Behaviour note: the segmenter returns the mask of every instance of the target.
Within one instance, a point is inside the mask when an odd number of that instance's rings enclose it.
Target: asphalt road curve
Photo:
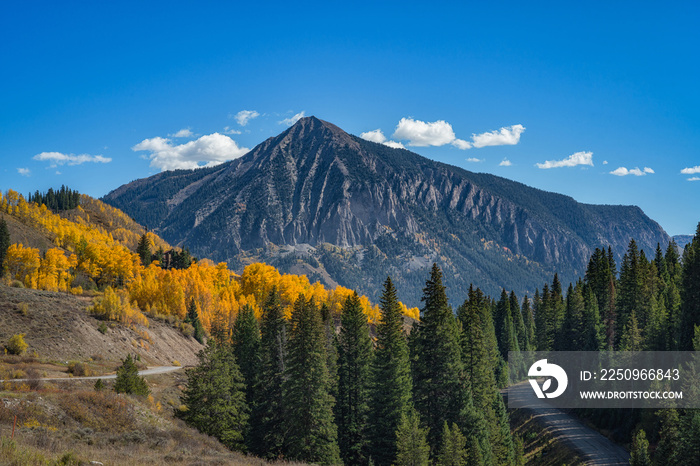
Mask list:
[[[581,459],[585,461],[587,465],[629,465],[631,455],[625,449],[611,441],[593,429],[589,428],[573,417],[558,409],[552,407],[544,400],[537,398],[529,383],[525,381],[511,387],[508,391],[508,396],[513,396],[519,401],[527,403],[528,409],[542,426],[546,428],[556,439],[567,444],[575,450]]]

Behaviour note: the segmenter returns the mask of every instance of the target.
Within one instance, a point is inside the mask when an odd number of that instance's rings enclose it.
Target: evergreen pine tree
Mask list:
[[[655,263],[657,269],[658,277],[662,279],[669,274],[666,265],[666,263],[663,252],[661,248],[660,243],[657,242],[657,247],[655,253],[654,263]]]
[[[609,285],[611,278],[614,278],[610,262],[610,258],[603,249],[596,248],[590,259],[585,275],[584,282],[587,288],[591,290],[595,296],[599,309],[603,310],[607,309],[608,304],[611,299]],[[614,305],[614,298],[612,303]]]
[[[602,349],[604,344],[604,327],[602,323],[598,306],[596,296],[590,288],[584,287],[585,291],[584,299],[583,330],[582,340],[583,344],[582,350],[587,351],[598,351]]]
[[[680,342],[681,308],[681,297],[679,287],[674,279],[669,278],[669,282],[663,294],[667,317],[665,325],[665,334],[667,341],[668,350],[678,350]]]
[[[428,466],[430,463],[429,459],[430,447],[427,441],[427,429],[420,426],[420,419],[418,414],[415,410],[411,410],[408,414],[403,415],[396,432],[397,442],[397,454],[395,466]]]
[[[493,427],[490,441],[496,464],[501,465],[512,465],[515,459],[514,446],[512,436],[510,429],[510,420],[503,399],[498,392],[495,392],[493,398],[493,408],[496,418],[496,422]]]
[[[467,457],[465,464],[468,465],[488,465],[492,463],[490,461],[486,461],[482,452],[482,448],[477,437],[471,437],[468,441]]]
[[[565,303],[561,284],[557,273],[555,273],[552,284],[550,297],[551,303],[550,313],[552,321],[549,332],[550,334],[548,338],[554,343],[556,337],[560,332],[563,324],[565,312]]]
[[[552,330],[553,326],[552,307],[552,302],[548,284],[544,284],[541,296],[538,296],[538,290],[536,290],[535,299],[535,316],[537,349],[540,351],[548,351],[552,349],[553,341],[553,337]]]
[[[488,302],[480,289],[470,286],[467,300],[458,308],[457,316],[462,326],[462,356],[466,377],[472,394],[474,406],[479,410],[484,412],[490,409],[492,395],[496,390],[496,383],[494,369],[498,364],[499,356],[498,349],[488,337],[487,332],[489,325],[484,321],[491,318]]]
[[[152,255],[150,249],[150,241],[146,232],[140,238],[136,251],[140,258],[142,265],[146,268],[152,261]]]
[[[445,422],[443,427],[442,440],[442,444],[436,459],[436,465],[443,466],[462,466],[466,464],[467,457],[467,453],[466,445],[467,439],[461,432],[458,426],[453,423],[451,427]]]
[[[507,360],[508,348],[510,343],[512,327],[512,323],[509,297],[505,289],[502,289],[499,301],[498,301],[493,319],[497,337],[499,350],[503,359]]]
[[[617,277],[617,269],[616,262],[615,260],[613,251],[611,246],[608,246],[608,266],[610,270],[611,275],[615,280]]]
[[[680,279],[682,267],[681,267],[677,244],[675,240],[671,239],[665,253],[664,260],[666,265],[666,269],[669,273],[669,277],[672,281],[676,281]]]
[[[0,277],[2,277],[4,270],[4,264],[8,249],[10,245],[10,238],[8,229],[7,224],[4,218],[0,218]]]
[[[515,330],[518,342],[518,346],[521,351],[526,351],[529,346],[525,324],[524,317],[521,311],[520,305],[514,291],[511,291],[509,299],[509,304],[511,315]]]
[[[204,344],[205,332],[204,328],[199,318],[195,298],[191,297],[187,307],[187,312],[186,317],[184,322],[190,324],[194,329],[194,338],[200,343]]]
[[[509,377],[512,376],[516,381],[523,375],[524,369],[522,357],[520,354],[520,350],[514,323],[510,312],[509,311],[503,324],[503,332],[505,343],[506,341],[505,353],[501,359],[508,362]]]
[[[523,300],[522,308],[521,312],[524,317],[526,333],[526,336],[528,344],[526,348],[520,348],[526,351],[536,351],[536,330],[534,316],[532,307],[529,299],[526,295]]]
[[[620,351],[642,351],[642,338],[641,333],[636,316],[636,311],[632,310],[625,327],[624,327],[620,341]]]
[[[165,252],[161,245],[152,256],[152,261],[158,261],[160,266],[163,267],[163,261],[165,256]]]
[[[614,277],[613,279],[612,275],[609,279],[608,288],[608,296],[607,307],[605,311],[604,332],[605,330],[605,349],[611,351],[615,349],[616,343],[617,311],[616,313],[616,290]]]
[[[343,304],[338,349],[338,371],[339,377],[337,402],[335,407],[338,430],[338,443],[344,464],[366,464],[368,460],[368,428],[370,375],[372,355],[372,344],[369,334],[369,327],[357,293],[353,293]]]
[[[258,322],[253,309],[250,305],[246,304],[239,312],[233,325],[231,339],[233,352],[242,374],[246,385],[246,402],[250,408],[254,406],[257,381],[260,371],[260,335]]]
[[[668,316],[665,305],[665,299],[663,293],[660,293],[658,298],[653,294],[650,299],[650,320],[647,326],[645,341],[645,349],[652,351],[665,351],[670,349],[668,330]]]
[[[324,302],[320,309],[320,313],[324,329],[326,353],[326,365],[328,370],[329,382],[328,390],[330,395],[337,400],[339,379],[338,366],[338,336],[335,330],[335,322],[329,306]]]
[[[679,424],[680,422],[678,412],[675,408],[658,410],[656,414],[659,419],[660,428],[659,431],[659,441],[654,454],[654,462],[659,465],[676,466],[681,466],[682,464],[679,460],[678,456],[680,451],[680,439]]]
[[[182,395],[181,400],[186,409],[177,413],[185,422],[203,432],[216,438],[229,448],[235,450],[245,450],[244,437],[248,423],[248,407],[245,401],[244,381],[232,350],[228,344],[219,345],[211,338],[206,348],[199,353],[199,365],[187,371],[188,383]]]
[[[644,430],[639,430],[633,439],[631,450],[630,465],[633,466],[651,466],[652,464],[648,449],[649,447],[649,443],[647,439]]]
[[[583,332],[583,318],[584,310],[583,285],[580,280],[575,288],[570,284],[567,292],[565,316],[561,330],[559,333],[559,341],[556,349],[562,351],[575,351],[581,349],[584,343]]]
[[[679,462],[684,465],[697,464],[698,458],[700,458],[700,442],[697,441],[700,436],[700,411],[696,409],[692,409],[687,411],[681,419],[680,426],[680,438],[678,456]]]
[[[260,357],[260,373],[255,387],[256,395],[251,414],[249,443],[250,449],[254,454],[272,459],[282,455],[284,443],[284,420],[285,408],[283,396],[283,387],[285,383],[287,335],[287,323],[284,314],[279,293],[275,286],[262,307]]]
[[[285,409],[286,456],[292,460],[311,462],[322,464],[337,464],[341,462],[337,440],[337,429],[333,417],[334,398],[329,394],[329,377],[326,363],[327,359],[324,329],[319,310],[313,302],[300,295],[295,302],[290,323],[290,337],[288,345],[288,363],[284,389]]]
[[[395,288],[389,276],[384,283],[384,289],[380,301],[381,318],[376,328],[377,336],[375,355],[372,367],[372,393],[370,407],[371,458],[378,466],[392,465],[396,458],[396,436],[389,433],[396,432],[403,416],[407,416],[412,405],[412,384],[408,348],[404,331],[402,315]]]
[[[138,375],[138,369],[130,354],[122,361],[122,365],[116,370],[116,379],[114,387],[114,391],[118,393],[132,394],[142,396],[147,396],[150,394],[150,390],[144,378]]]
[[[616,332],[617,334],[616,343],[620,343],[624,329],[629,326],[629,320],[632,312],[634,309],[639,320],[639,312],[643,305],[642,301],[643,297],[642,293],[643,279],[642,268],[640,264],[640,255],[635,240],[631,239],[627,251],[623,258],[620,275],[619,284],[619,292],[617,298],[617,319]]]
[[[415,406],[428,430],[429,445],[440,445],[439,438],[444,422],[462,424],[467,411],[471,406],[471,400],[466,385],[464,370],[461,358],[460,335],[456,320],[448,303],[440,269],[434,264],[429,278],[426,283],[422,300],[424,304],[421,314],[421,319],[414,327],[411,334],[411,354],[413,381],[413,394]]]
[[[679,349],[683,351],[690,351],[692,347],[693,332],[696,325],[700,325],[700,222],[694,237],[690,244],[686,246],[683,254],[681,298],[680,335]]]

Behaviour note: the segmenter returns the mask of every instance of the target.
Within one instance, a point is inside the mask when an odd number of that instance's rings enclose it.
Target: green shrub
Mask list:
[[[68,372],[77,377],[82,377],[90,375],[90,371],[88,367],[84,363],[75,361],[71,361],[68,365]]]

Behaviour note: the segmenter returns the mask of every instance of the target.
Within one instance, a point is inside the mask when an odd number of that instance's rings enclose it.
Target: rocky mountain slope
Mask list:
[[[102,198],[174,244],[187,245],[193,253],[240,267],[252,260],[265,260],[285,270],[302,271],[329,284],[340,283],[375,298],[387,273],[394,278],[403,301],[417,306],[428,268],[434,260],[446,271],[448,292],[454,303],[460,303],[472,282],[494,295],[502,286],[521,294],[550,280],[554,270],[560,273],[565,283],[582,274],[593,248],[610,245],[619,258],[632,237],[649,253],[659,241],[664,248],[670,239],[660,226],[635,206],[587,205],[563,195],[542,191],[494,175],[474,173],[425,158],[412,152],[362,140],[325,121],[309,116],[276,137],[270,138],[239,159],[211,168],[166,172],[122,186]]]

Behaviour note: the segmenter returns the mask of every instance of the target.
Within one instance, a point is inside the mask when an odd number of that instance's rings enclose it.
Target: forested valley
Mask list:
[[[594,250],[584,277],[564,285],[556,274],[530,297],[503,290],[499,297],[486,296],[476,283],[469,288],[467,299],[455,309],[450,306],[441,269],[434,264],[423,288],[420,310],[403,306],[390,277],[385,280],[379,304],[342,286],[330,291],[302,276],[282,274],[266,264],[251,263],[240,276],[205,259],[197,260],[184,249],[173,248],[152,233],[141,230],[119,210],[65,189],[62,197],[35,193],[29,201],[11,190],[0,198],[0,265],[7,285],[91,295],[95,314],[127,324],[148,325],[149,319],[166,319],[206,345],[198,366],[189,370],[177,416],[231,448],[264,457],[322,464],[459,464],[524,465],[523,439],[511,433],[509,414],[500,392],[508,382],[508,351],[700,350],[700,226],[691,243],[680,253],[673,241],[648,256],[632,239],[620,265],[606,246]],[[700,411],[667,409],[663,410],[580,410],[575,414],[611,434],[616,441],[631,446],[633,464],[687,465],[699,458]],[[11,242],[7,222],[31,226],[52,238],[53,246],[44,250]],[[103,221],[94,222],[98,211]]]

